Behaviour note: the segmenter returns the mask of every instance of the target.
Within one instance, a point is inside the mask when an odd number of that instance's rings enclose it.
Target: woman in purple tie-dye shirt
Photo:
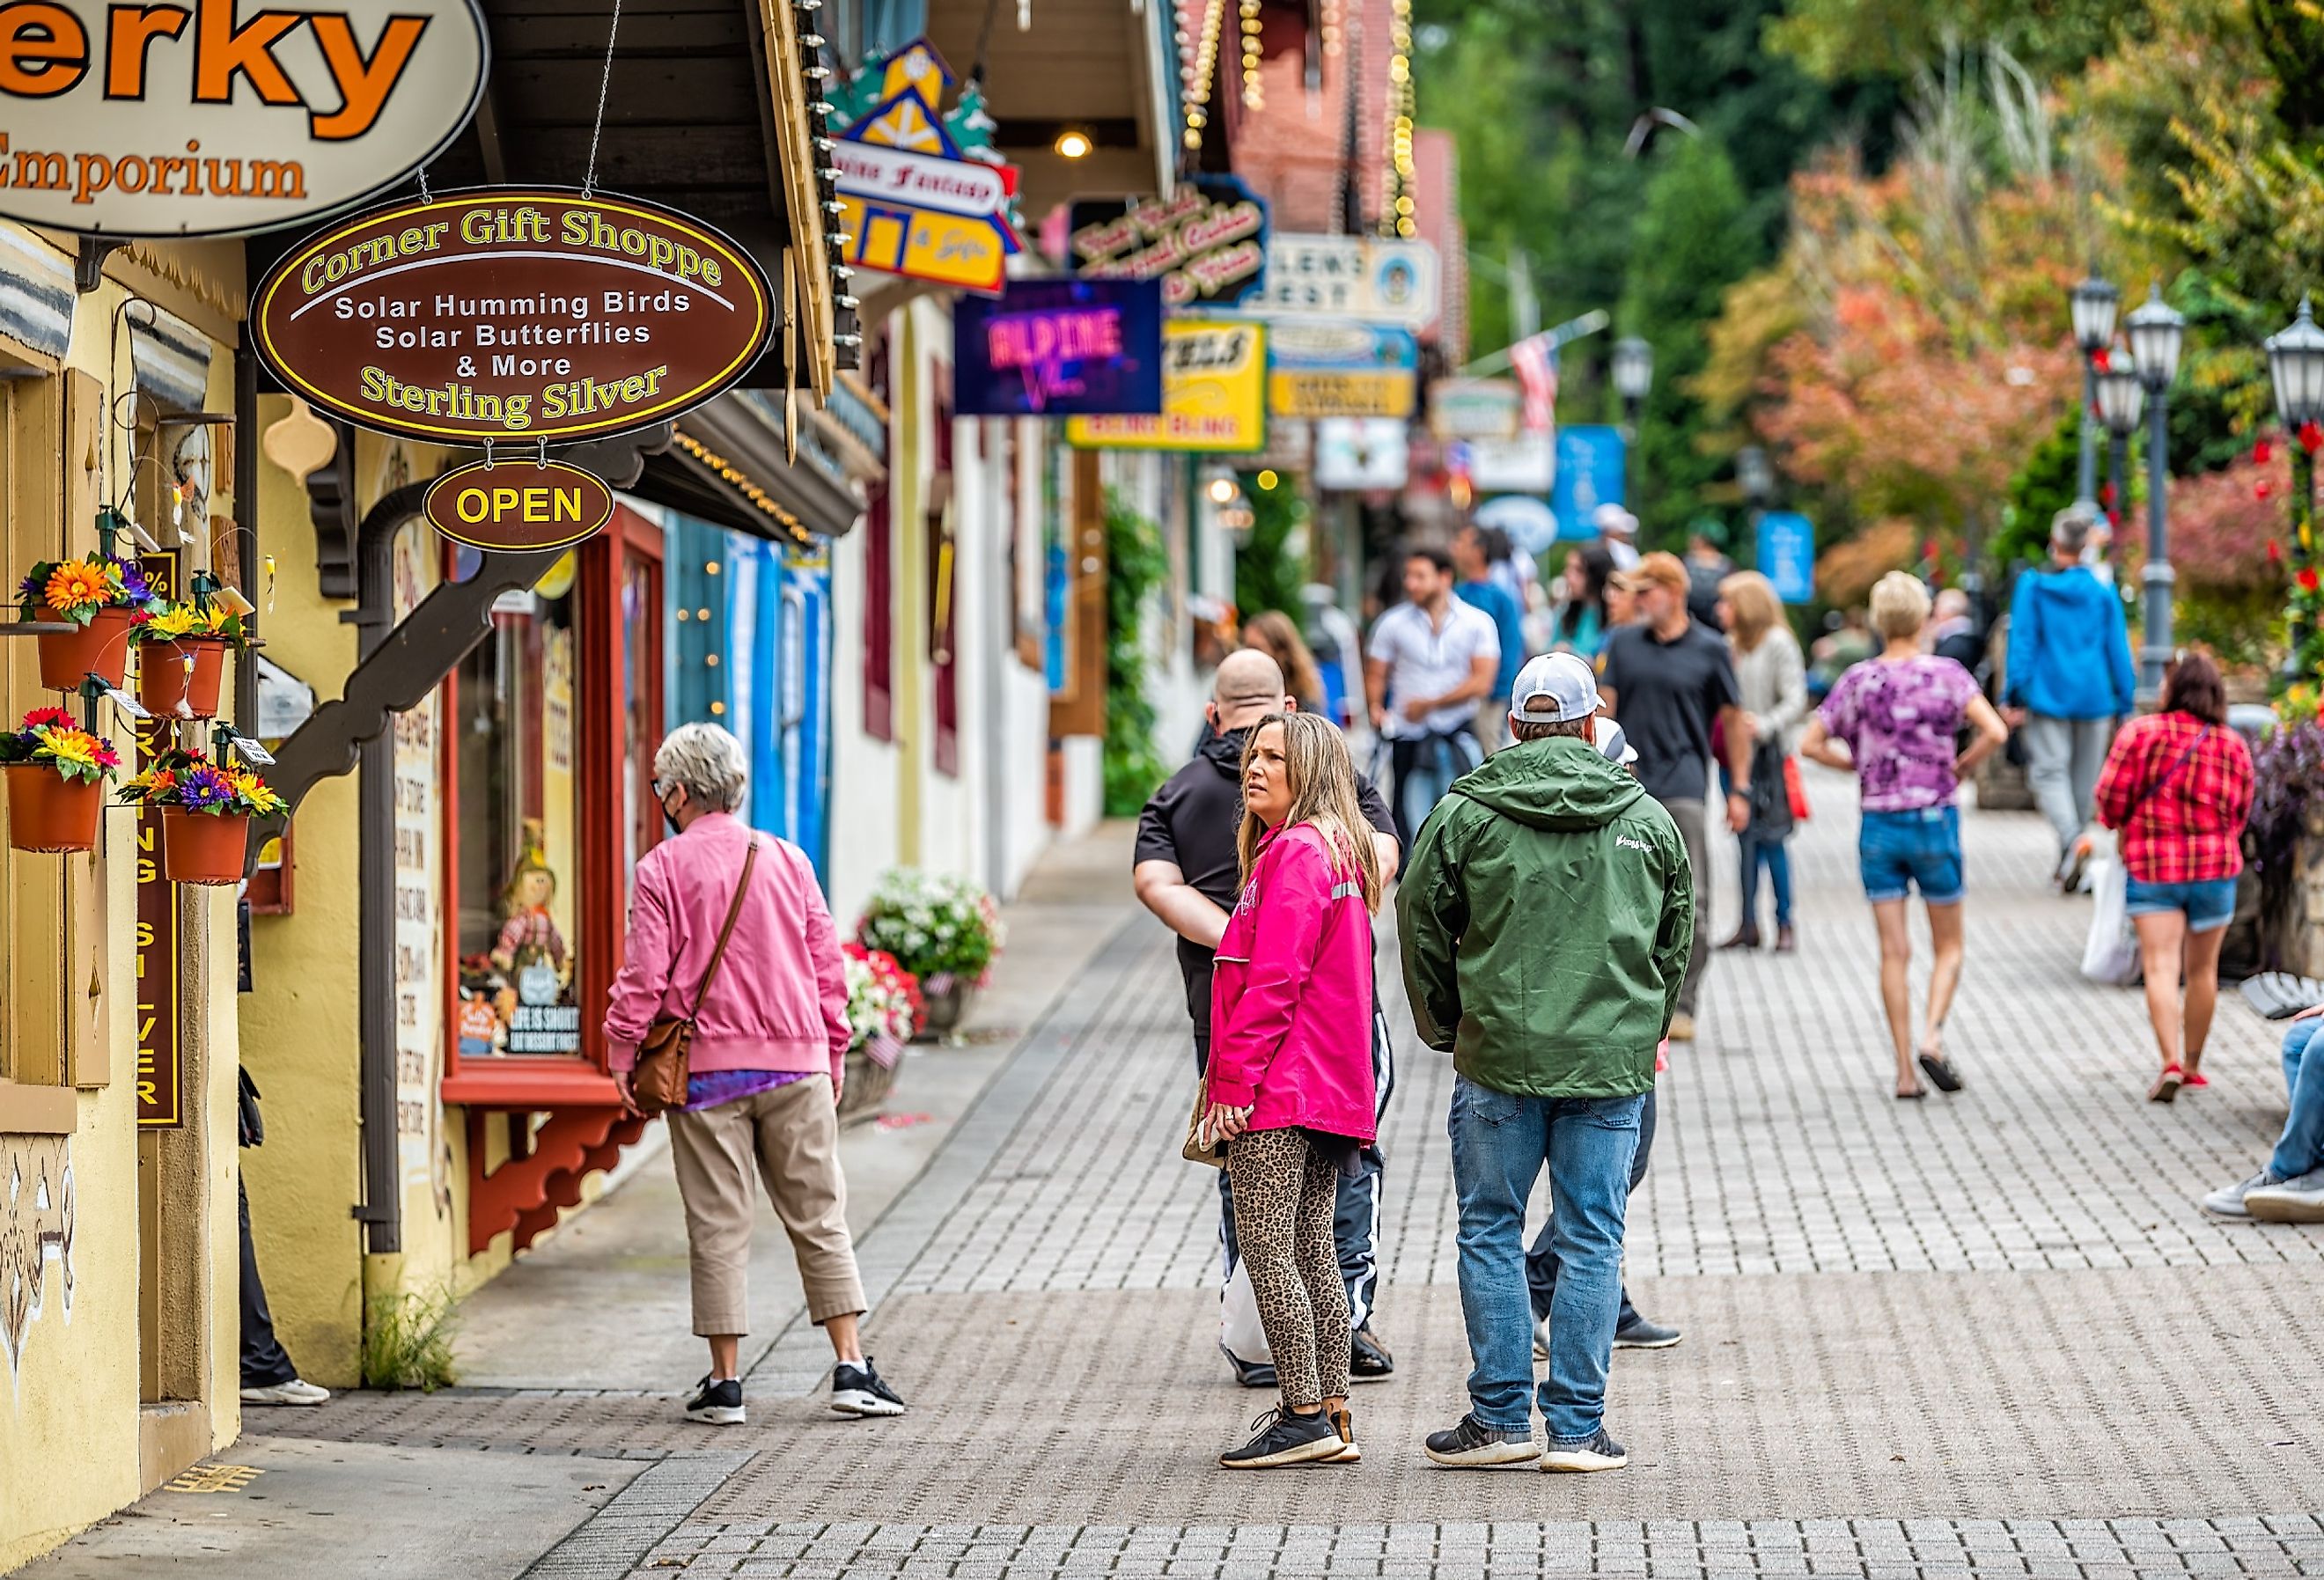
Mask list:
[[[1960,779],[2006,740],[2006,726],[1961,664],[1922,652],[1919,637],[1932,605],[1928,591],[1917,578],[1899,570],[1884,577],[1870,596],[1871,623],[1886,645],[1883,652],[1846,670],[1822,703],[1800,746],[1802,756],[1858,775],[1861,797],[1859,864],[1866,894],[1873,909],[1882,952],[1882,992],[1894,1044],[1898,1099],[1923,1096],[1915,1066],[1947,1094],[1960,1089],[1961,1077],[1943,1052],[1942,1028],[1962,967],[1964,873],[1957,794]],[[1926,1029],[1917,1049],[1912,1039],[1906,901],[1917,886],[1927,911],[1934,952]],[[1957,735],[1965,721],[1978,733],[1965,750],[1956,753]]]

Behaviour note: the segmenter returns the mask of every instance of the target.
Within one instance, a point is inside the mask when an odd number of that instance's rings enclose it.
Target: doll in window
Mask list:
[[[523,848],[502,896],[504,922],[491,954],[492,962],[515,984],[517,999],[525,1005],[558,1004],[571,969],[567,947],[549,909],[557,892],[557,878],[545,858],[543,826],[537,818],[523,822]]]

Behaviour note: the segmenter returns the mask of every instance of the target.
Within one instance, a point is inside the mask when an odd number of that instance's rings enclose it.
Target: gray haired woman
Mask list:
[[[686,1103],[669,1111],[671,1147],[688,1234],[694,1331],[708,1342],[712,1367],[685,1410],[689,1418],[726,1426],[744,1421],[739,1353],[746,1321],[754,1167],[794,1244],[811,1321],[824,1327],[835,1354],[829,1407],[855,1417],[900,1415],[905,1406],[862,1353],[857,1323],[866,1306],[846,1222],[835,1107],[850,1033],[844,963],[834,927],[807,857],[792,844],[754,831],[733,815],[747,785],[742,746],[722,726],[693,722],[670,732],[655,753],[653,791],[674,835],[646,854],[636,867],[625,959],[611,990],[604,1027],[615,1081],[628,1104],[640,1043],[658,1016],[694,1017]],[[706,993],[701,990],[731,907],[734,919],[724,954]]]

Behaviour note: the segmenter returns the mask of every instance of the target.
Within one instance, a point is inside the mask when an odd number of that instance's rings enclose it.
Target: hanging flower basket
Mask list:
[[[927,993],[917,1039],[933,1041],[953,1038],[966,1013],[973,990],[982,985],[1005,934],[991,897],[973,882],[958,876],[899,868],[881,876],[858,925],[858,938],[866,947],[889,953]]]
[[[5,769],[10,845],[20,850],[44,852],[89,851],[95,847],[105,785],[118,760],[110,743],[78,728],[66,711],[51,707],[28,713],[20,729],[0,735],[0,766]]]
[[[225,659],[229,644],[221,639],[191,638],[178,640],[147,640],[140,644],[139,672],[139,700],[157,718],[208,719],[217,713],[222,689]]]
[[[117,688],[125,679],[131,625],[139,613],[152,608],[156,601],[142,570],[133,562],[100,558],[37,563],[18,587],[18,600],[26,619],[78,626],[76,632],[41,635],[37,640],[43,689],[77,690],[88,674],[95,673]]]
[[[243,877],[250,818],[282,811],[286,804],[254,773],[236,764],[213,762],[202,751],[178,750],[166,753],[120,789],[124,802],[158,807],[161,812],[162,875],[171,882],[224,885],[237,883]]]
[[[249,817],[245,814],[194,811],[182,807],[164,806],[161,809],[163,875],[171,882],[201,885],[230,885],[239,883],[244,874]]]

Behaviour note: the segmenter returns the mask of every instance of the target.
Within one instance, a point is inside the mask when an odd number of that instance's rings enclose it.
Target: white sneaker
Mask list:
[[[332,1397],[328,1390],[294,1377],[286,1382],[262,1388],[243,1387],[240,1391],[241,1402],[250,1405],[306,1407],[320,1406]]]
[[[2246,1206],[2247,1195],[2256,1190],[2282,1184],[2268,1169],[2264,1169],[2255,1175],[2239,1183],[2214,1191],[2203,1198],[2202,1205],[2209,1211],[2219,1216],[2236,1219],[2246,1219],[2252,1216]]]
[[[2264,1184],[2247,1190],[2242,1204],[2248,1217],[2264,1222],[2305,1224],[2324,1223],[2324,1169],[2319,1169],[2289,1180]]]
[[[1545,1317],[1535,1325],[1533,1332],[1533,1356],[1536,1361],[1547,1361],[1550,1357],[1550,1344],[1549,1319]]]

